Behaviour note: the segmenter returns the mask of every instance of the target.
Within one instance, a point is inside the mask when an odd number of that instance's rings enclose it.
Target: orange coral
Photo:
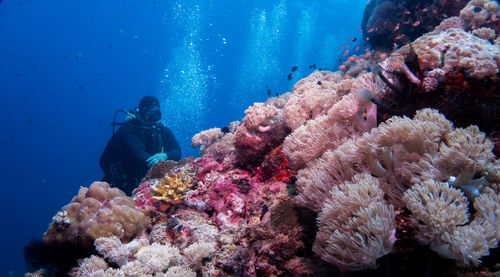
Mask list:
[[[173,204],[180,203],[185,197],[185,193],[193,186],[191,178],[184,177],[184,173],[174,174],[171,177],[168,173],[165,174],[165,178],[160,181],[154,186],[152,188],[154,194],[152,197],[153,199],[165,201]]]

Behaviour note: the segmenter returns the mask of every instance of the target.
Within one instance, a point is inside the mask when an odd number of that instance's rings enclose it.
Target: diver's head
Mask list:
[[[140,100],[139,107],[139,119],[142,121],[147,124],[154,124],[158,122],[161,118],[162,114],[161,114],[159,101],[156,97],[152,96],[145,96]]]

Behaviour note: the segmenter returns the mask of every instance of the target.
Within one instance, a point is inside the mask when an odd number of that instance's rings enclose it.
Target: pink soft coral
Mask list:
[[[246,115],[242,121],[241,125],[237,129],[234,135],[234,144],[236,157],[242,165],[250,164],[255,164],[260,163],[265,154],[269,151],[275,148],[281,144],[283,139],[288,133],[288,129],[284,123],[283,112],[283,103],[272,98],[265,103],[256,103],[245,111]]]

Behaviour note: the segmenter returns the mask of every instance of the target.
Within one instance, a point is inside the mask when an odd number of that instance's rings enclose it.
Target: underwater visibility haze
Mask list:
[[[500,60],[500,6],[497,0],[320,0],[232,1],[227,0],[69,1],[8,0],[0,2],[0,81],[2,169],[3,191],[1,195],[3,250],[0,254],[0,275],[11,276],[185,276],[496,276],[500,274]],[[169,130],[158,125],[159,113],[178,141],[178,147]],[[139,106],[136,119],[125,115]],[[118,123],[123,123],[111,141],[110,137]]]

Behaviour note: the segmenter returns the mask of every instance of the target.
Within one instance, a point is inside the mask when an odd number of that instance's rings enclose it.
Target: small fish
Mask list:
[[[317,85],[321,85],[320,86],[323,84],[321,83],[323,82],[319,81],[318,80]]]
[[[350,40],[353,42],[357,40],[357,38],[356,37],[352,37]]]
[[[410,24],[410,21],[406,21],[404,22],[402,23],[406,25]]]
[[[293,79],[294,76],[291,72],[289,75],[288,73],[287,79],[289,80]]]
[[[419,26],[420,22],[421,21],[417,21],[413,23],[412,26],[415,27]]]
[[[439,14],[438,13],[436,9],[434,9],[431,11],[435,14]]]
[[[350,48],[348,45],[345,45],[345,46],[347,49]]]
[[[367,48],[366,47],[365,52],[368,52],[369,50],[369,48]]]
[[[347,74],[345,74],[344,77],[344,79],[349,79],[349,75]]]
[[[401,34],[397,36],[396,35],[395,40],[399,40],[403,38],[404,36],[404,34]]]
[[[312,65],[314,69],[315,68],[318,66],[315,64]]]
[[[339,68],[340,70],[344,70],[345,69],[345,65],[340,65]]]
[[[345,50],[344,52],[344,56],[348,55],[349,51],[350,50]]]
[[[359,46],[358,45],[355,49],[355,51],[358,51],[359,50]]]
[[[371,56],[371,52],[367,52],[366,54],[365,52],[365,58],[369,58]]]
[[[82,55],[82,53],[78,53],[76,56],[77,59],[80,59]]]
[[[351,56],[347,59],[350,61],[354,61],[355,59],[355,57],[353,56]]]
[[[404,14],[409,15],[412,13],[408,11],[404,11]]]
[[[267,89],[267,95],[271,95],[271,90],[269,89]]]
[[[399,30],[400,26],[400,25],[398,22],[393,31],[395,32],[395,31]]]
[[[361,29],[361,27],[359,30],[358,28],[358,32],[363,30]]]
[[[370,38],[368,37],[367,36],[366,41],[369,41]]]
[[[360,63],[364,63],[366,61],[362,58],[361,58],[357,61]]]
[[[395,43],[393,43],[393,50],[396,50],[398,47],[399,46]]]
[[[29,118],[28,120],[29,124],[31,124],[33,120],[31,119],[33,118]]]
[[[292,72],[296,72],[294,71],[298,70],[299,67],[297,66],[293,66],[291,70]]]
[[[425,13],[429,10],[426,8],[425,8],[421,10],[423,11],[421,12]]]
[[[374,28],[371,28],[366,32],[370,33],[374,31]]]
[[[123,34],[126,32],[122,29],[120,29],[119,32]]]
[[[340,46],[341,49],[344,49],[344,46]]]

